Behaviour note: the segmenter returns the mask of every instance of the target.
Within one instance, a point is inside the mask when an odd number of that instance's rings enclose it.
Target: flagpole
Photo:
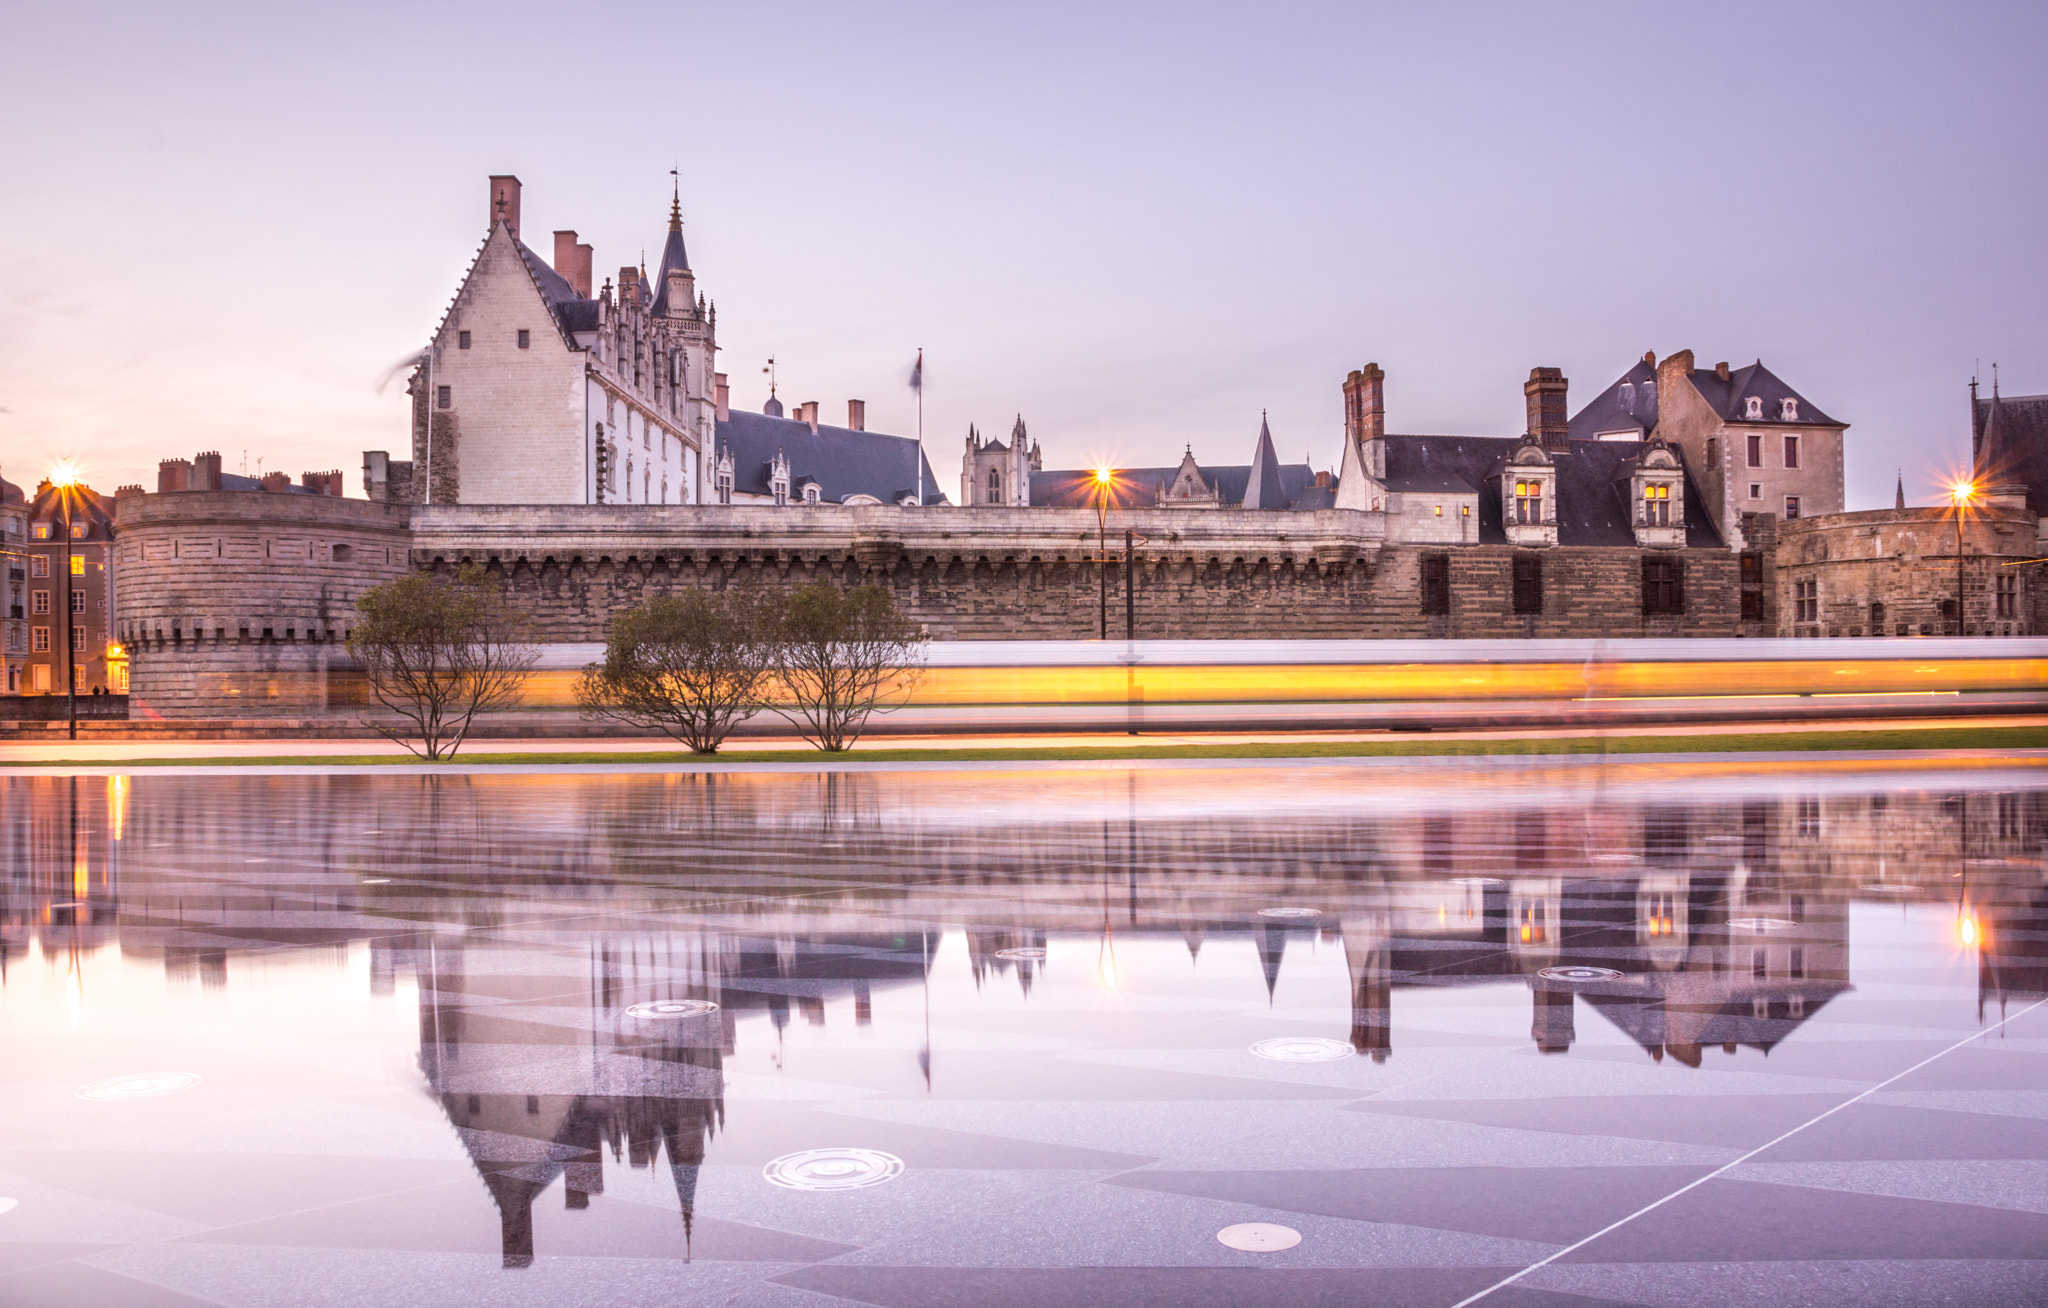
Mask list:
[[[922,468],[924,464],[922,442],[923,410],[922,351],[920,346],[914,371],[917,406],[916,428],[917,436],[916,465],[914,474],[916,491],[915,496],[917,507],[923,507]]]

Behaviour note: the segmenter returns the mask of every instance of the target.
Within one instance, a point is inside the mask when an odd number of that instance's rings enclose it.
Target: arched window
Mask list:
[[[991,469],[988,476],[987,504],[1001,504],[1001,474],[999,470]]]

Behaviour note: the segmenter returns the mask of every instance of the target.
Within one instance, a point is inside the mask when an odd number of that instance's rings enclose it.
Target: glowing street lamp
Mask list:
[[[76,666],[73,661],[74,623],[72,588],[73,547],[72,528],[72,501],[74,492],[81,479],[76,463],[68,458],[60,461],[51,469],[49,480],[63,507],[65,555],[63,574],[63,602],[64,636],[62,652],[67,692],[68,735],[71,740],[76,740]]]
[[[1099,467],[1094,471],[1093,480],[1098,500],[1098,591],[1100,615],[1100,639],[1107,640],[1107,607],[1106,591],[1109,566],[1106,550],[1106,511],[1116,476],[1109,467]]]
[[[1950,488],[1952,503],[1955,511],[1957,556],[1957,593],[1956,598],[1957,636],[1965,635],[1964,609],[1965,595],[1963,544],[1962,536],[1963,520],[1966,511],[1974,501],[1977,489],[1972,481],[1965,479],[1953,483]]]

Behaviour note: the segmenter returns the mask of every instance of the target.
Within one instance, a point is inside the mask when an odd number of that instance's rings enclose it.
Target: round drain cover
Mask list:
[[[1799,924],[1790,920],[1771,918],[1738,918],[1729,920],[1728,926],[1733,929],[1752,932],[1769,932],[1796,928]]]
[[[1294,1247],[1301,1242],[1301,1234],[1292,1228],[1272,1223],[1243,1223],[1224,1228],[1217,1233],[1216,1239],[1227,1247],[1248,1252],[1275,1252]]]
[[[811,1191],[838,1191],[877,1185],[894,1179],[904,1171],[904,1160],[888,1153],[855,1147],[813,1149],[787,1155],[771,1161],[763,1170],[764,1179],[784,1188]]]
[[[1038,947],[1021,947],[996,951],[995,957],[1003,959],[1028,961],[1046,959],[1048,951],[1044,948]]]
[[[629,1006],[625,1011],[627,1016],[638,1019],[675,1019],[716,1012],[720,1006],[712,1001],[694,999],[643,1002]]]
[[[1313,1062],[1334,1061],[1349,1057],[1355,1052],[1351,1044],[1345,1041],[1321,1037],[1298,1036],[1277,1038],[1260,1041],[1250,1046],[1250,1051],[1257,1056],[1276,1061],[1299,1062]]]
[[[1321,916],[1321,910],[1309,907],[1282,906],[1278,907],[1270,907],[1258,910],[1258,915],[1266,918],[1289,919],[1303,919]]]
[[[75,1093],[77,1098],[94,1101],[119,1101],[163,1096],[187,1090],[200,1083],[200,1075],[184,1072],[153,1072],[112,1077],[80,1087]]]
[[[1465,876],[1452,878],[1452,884],[1464,886],[1479,887],[1490,887],[1506,884],[1503,880],[1499,878],[1476,876]]]
[[[1543,979],[1559,981],[1582,982],[1611,981],[1621,979],[1624,974],[1617,970],[1599,967],[1571,965],[1547,967],[1539,970],[1537,975]]]

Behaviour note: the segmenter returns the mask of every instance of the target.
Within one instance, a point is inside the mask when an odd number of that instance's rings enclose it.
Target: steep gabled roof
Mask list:
[[[1654,366],[1640,359],[1615,382],[1592,398],[1568,423],[1569,438],[1574,441],[1592,441],[1605,432],[1635,431],[1645,438],[1654,429],[1657,419]]]
[[[1715,369],[1694,369],[1691,375],[1696,390],[1724,421],[1760,421],[1746,417],[1746,400],[1753,396],[1762,399],[1762,422],[1789,426],[1845,426],[1829,417],[1759,362],[1732,371],[1727,381],[1722,381]],[[1798,400],[1798,419],[1783,424],[1778,417],[1781,399]]]
[[[779,451],[789,460],[793,490],[807,480],[816,480],[822,500],[838,504],[855,495],[868,495],[888,505],[914,493],[921,465],[926,505],[948,503],[915,439],[876,432],[821,425],[814,433],[806,422],[735,409],[715,423],[717,444],[733,453],[735,491],[764,496],[772,493],[767,470]]]
[[[1977,401],[1974,407],[1973,475],[1978,484],[1987,488],[2025,486],[2028,510],[2048,517],[2048,395],[2002,397],[1994,394],[1991,398]]]
[[[1253,460],[1249,466],[1245,490],[1238,501],[1241,508],[1262,510],[1279,510],[1288,508],[1294,497],[1287,494],[1282,484],[1282,475],[1266,418],[1262,413],[1261,429],[1255,447]]]

